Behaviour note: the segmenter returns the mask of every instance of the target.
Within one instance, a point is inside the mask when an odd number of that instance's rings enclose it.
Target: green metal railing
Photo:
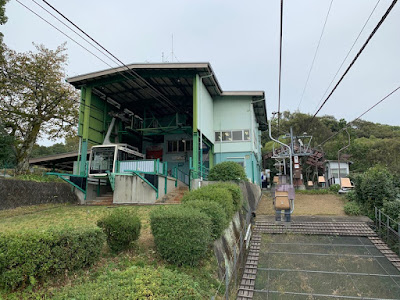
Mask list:
[[[62,173],[52,172],[48,172],[44,174],[47,175],[54,175],[66,182],[70,184],[79,190],[84,194],[84,199],[86,200],[86,192],[87,185],[86,187],[85,189],[83,189],[79,186],[77,185],[69,179],[65,178],[66,177],[72,177],[83,178],[87,179],[87,176],[77,175]],[[86,181],[86,186],[87,184],[87,182]]]

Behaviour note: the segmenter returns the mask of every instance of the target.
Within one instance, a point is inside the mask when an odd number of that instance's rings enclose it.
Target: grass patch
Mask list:
[[[48,281],[37,284],[39,285],[25,287],[12,293],[0,290],[0,299],[46,299],[57,297],[66,293],[71,289],[71,293],[81,286],[95,284],[101,277],[105,284],[115,282],[114,272],[122,272],[136,266],[142,268],[164,268],[187,276],[197,284],[198,292],[206,298],[214,294],[218,285],[217,268],[217,262],[211,250],[206,258],[195,268],[185,266],[179,267],[167,263],[157,254],[150,226],[149,213],[157,206],[124,206],[123,209],[137,213],[141,221],[142,227],[138,241],[134,243],[133,248],[116,255],[104,248],[99,262],[88,268],[58,275]],[[47,204],[2,211],[0,213],[0,232],[6,233],[23,232],[27,230],[41,230],[51,228],[59,229],[68,228],[81,228],[96,227],[97,220],[109,213],[113,208],[89,206],[63,205],[51,205]]]
[[[333,194],[337,194],[328,189],[312,189],[310,190],[296,190],[296,194],[305,195],[318,195]]]

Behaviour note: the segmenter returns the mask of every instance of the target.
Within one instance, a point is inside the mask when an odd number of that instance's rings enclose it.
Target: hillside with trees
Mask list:
[[[400,126],[391,126],[362,120],[358,120],[350,124],[343,119],[337,120],[335,117],[326,115],[314,118],[310,124],[312,116],[298,112],[291,113],[286,110],[281,116],[279,133],[278,131],[276,118],[272,123],[272,136],[276,138],[284,135],[290,131],[292,126],[294,135],[300,135],[306,133],[313,136],[311,143],[312,147],[324,151],[326,159],[337,160],[338,150],[348,144],[348,135],[344,129],[345,127],[350,135],[350,147],[343,152],[343,156],[352,162],[351,171],[355,173],[361,173],[374,166],[381,166],[386,168],[395,175],[400,175]],[[271,151],[273,142],[269,140],[268,132],[264,132],[262,136],[263,150],[263,154]],[[333,134],[337,134],[333,138],[327,141]]]

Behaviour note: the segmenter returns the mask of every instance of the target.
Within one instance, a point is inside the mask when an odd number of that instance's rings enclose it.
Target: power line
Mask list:
[[[332,79],[325,91],[322,97],[317,105],[317,107],[320,105],[327,93],[330,87],[334,81],[339,72],[344,64],[355,45],[365,28],[371,17],[372,16],[381,0],[378,0],[376,4],[365,22],[359,33],[357,37],[350,48],[342,62]]]
[[[93,38],[73,22],[53,6],[45,0],[42,0],[42,1],[66,20],[72,25],[96,44],[110,55],[116,60],[124,67],[125,67],[130,74],[133,75],[138,78],[153,91],[157,93],[161,98],[163,98],[170,107],[176,110],[178,110],[176,106],[163,94],[159,91],[146,80],[136,72],[132,70],[125,64],[113,54]]]
[[[348,125],[341,130],[343,130],[349,128],[351,124],[352,124],[357,121],[367,113],[373,109],[388,98],[400,89],[400,86],[399,86],[396,88],[380,100],[372,106],[365,111],[359,116],[355,119],[347,124]],[[342,131],[339,131],[332,135],[317,146],[317,147],[321,146],[334,137],[340,133]]]
[[[18,0],[16,0],[18,3],[34,14],[52,27],[58,31],[72,41],[89,53],[104,63],[111,67],[110,65],[94,53],[78,42],[74,39],[58,28],[52,24],[30,8]]]
[[[390,6],[382,17],[381,19],[372,32],[361,48],[344,73],[334,87],[327,97],[318,109],[309,122],[308,126],[309,126],[315,117],[330,98],[331,96],[342,81],[352,67],[359,57],[363,51],[384,21],[397,2],[397,0],[393,0],[392,4]]]
[[[280,15],[280,47],[279,66],[279,83],[278,102],[278,131],[279,133],[280,121],[280,111],[281,93],[281,75],[282,57],[282,40],[283,16],[283,0],[281,0]]]
[[[302,94],[297,108],[298,110],[301,104],[307,87],[309,80],[314,64],[316,58],[320,45],[325,29],[327,22],[331,9],[333,1],[334,0],[331,0],[325,19],[324,23],[319,39],[318,44],[316,48],[312,62],[307,76],[306,82],[303,89]]]
[[[56,16],[44,7],[41,4],[34,0],[30,0],[33,2],[38,6],[45,11],[50,15],[57,20],[66,27],[70,30],[77,35],[91,46],[101,53],[102,54],[108,59],[117,64],[117,63],[108,56],[100,49],[95,45],[89,41],[83,36],[78,32],[72,28],[67,24],[61,20]],[[112,66],[107,63],[106,63],[108,66],[112,68]]]

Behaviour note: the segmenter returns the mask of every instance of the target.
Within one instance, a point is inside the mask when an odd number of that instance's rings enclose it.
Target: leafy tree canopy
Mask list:
[[[5,48],[4,59],[1,63],[0,76],[0,117],[9,135],[15,139],[15,153],[17,164],[16,173],[21,173],[27,171],[29,166],[29,158],[37,139],[44,136],[53,139],[73,134],[77,123],[79,96],[73,87],[64,81],[67,58],[65,43],[54,50],[48,49],[42,45],[35,45],[36,52],[19,53]]]

